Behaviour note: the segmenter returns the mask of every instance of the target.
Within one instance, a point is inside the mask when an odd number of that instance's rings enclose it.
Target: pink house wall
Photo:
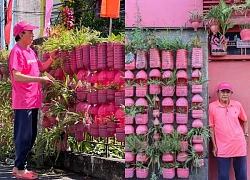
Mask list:
[[[125,19],[126,27],[135,27],[137,23],[136,24],[137,16],[137,8],[142,20],[142,26],[147,27],[157,27],[161,28],[170,27],[184,27],[186,23],[186,27],[192,27],[189,21],[189,12],[196,11],[202,12],[203,8],[203,0],[125,0],[125,7],[126,10],[125,15]]]

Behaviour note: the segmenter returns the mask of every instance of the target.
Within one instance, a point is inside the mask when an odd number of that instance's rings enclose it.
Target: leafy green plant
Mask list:
[[[190,21],[191,23],[195,21],[201,22],[202,20],[202,16],[199,11],[195,11],[193,12],[189,12],[190,14],[189,13]]]
[[[133,87],[135,83],[135,80],[127,79],[125,81],[125,86],[128,87]]]
[[[131,152],[135,154],[140,153],[145,151],[145,146],[144,142],[147,142],[148,141],[148,137],[147,135],[143,135],[129,134],[131,135],[127,135],[125,139],[126,148],[128,148]]]
[[[149,36],[149,32],[142,28],[134,28],[131,32],[131,44],[133,49],[136,50],[143,50],[147,51],[149,48],[148,40],[147,37]]]
[[[198,34],[197,34],[193,40],[191,41],[191,45],[197,48],[201,48],[200,38]]]
[[[169,39],[171,38],[167,39],[164,37],[162,37],[160,38],[158,43],[159,43],[158,45],[160,50],[168,50],[175,51],[176,49],[174,46],[175,39]]]
[[[147,93],[145,96],[147,99],[149,103],[149,105],[153,110],[158,109],[159,109],[159,105],[160,107],[159,103],[159,99],[157,95],[158,94],[154,94],[151,99],[150,97]]]
[[[205,127],[193,128],[189,130],[187,135],[188,137],[189,139],[190,137],[190,141],[192,140],[191,137],[194,136],[201,135],[203,138],[203,142],[204,140],[205,144],[207,143],[210,137],[210,131],[209,127],[207,127],[203,126]]]
[[[162,78],[162,84],[160,85],[165,86],[174,86],[176,82],[177,78],[176,74],[177,72],[176,68],[172,73],[170,77],[168,78]]]
[[[203,109],[203,105],[201,104],[193,104],[190,110],[202,110]]]
[[[188,49],[190,45],[190,41],[184,42],[182,37],[176,37],[174,42],[173,45],[174,46],[176,50],[183,49],[187,50]]]
[[[161,85],[162,84],[162,80],[159,78],[149,78],[148,80],[148,84],[156,84]]]
[[[4,63],[7,64],[10,52],[10,50],[0,50],[0,63]]]
[[[208,79],[204,79],[200,74],[198,79],[196,78],[189,83],[192,85],[201,85],[209,81]]]

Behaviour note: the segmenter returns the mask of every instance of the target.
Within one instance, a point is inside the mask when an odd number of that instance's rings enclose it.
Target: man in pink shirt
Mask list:
[[[50,57],[46,62],[42,64],[39,60],[34,52],[30,47],[33,41],[34,35],[33,30],[38,28],[37,26],[33,26],[25,21],[21,21],[14,26],[14,33],[16,44],[11,51],[9,58],[9,66],[10,74],[12,85],[12,107],[14,110],[15,119],[14,117],[14,136],[15,152],[16,156],[13,171],[13,175],[20,179],[37,179],[38,177],[34,172],[26,170],[27,157],[34,144],[36,138],[37,132],[38,110],[42,104],[42,99],[41,84],[46,84],[52,82],[49,78],[45,76],[40,77],[40,72],[44,72],[52,63],[53,59],[57,59],[59,55],[57,51],[53,52]]]
[[[247,117],[243,108],[241,104],[237,101],[231,100],[231,96],[233,92],[232,88],[228,83],[223,83],[218,86],[218,100],[209,104],[209,123],[211,130],[211,137],[213,145],[213,152],[214,156],[216,156],[218,164],[218,180],[229,180],[229,169],[232,158],[235,174],[236,180],[247,180],[247,162],[246,158],[247,152],[248,128],[248,124]],[[240,126],[242,121],[243,126],[244,127]]]

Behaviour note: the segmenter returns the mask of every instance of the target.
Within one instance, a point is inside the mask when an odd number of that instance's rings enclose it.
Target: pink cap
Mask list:
[[[233,91],[231,85],[230,85],[227,83],[221,83],[218,87],[218,91],[223,90],[228,90]]]
[[[32,30],[40,28],[38,26],[34,26],[24,21],[21,21],[19,22],[15,25],[13,30],[14,32],[14,37],[15,37],[19,34],[25,31],[26,30]]]

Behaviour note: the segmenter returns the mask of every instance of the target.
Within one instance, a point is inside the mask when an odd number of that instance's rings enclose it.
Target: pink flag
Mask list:
[[[13,0],[10,0],[8,4],[7,13],[7,24],[5,26],[4,33],[6,44],[10,44],[10,34],[11,30],[12,18],[12,4]]]
[[[46,29],[49,28],[50,28],[50,20],[53,7],[53,0],[46,0],[46,7],[45,12],[46,10],[45,15],[45,25],[43,35],[45,38],[47,35]]]

